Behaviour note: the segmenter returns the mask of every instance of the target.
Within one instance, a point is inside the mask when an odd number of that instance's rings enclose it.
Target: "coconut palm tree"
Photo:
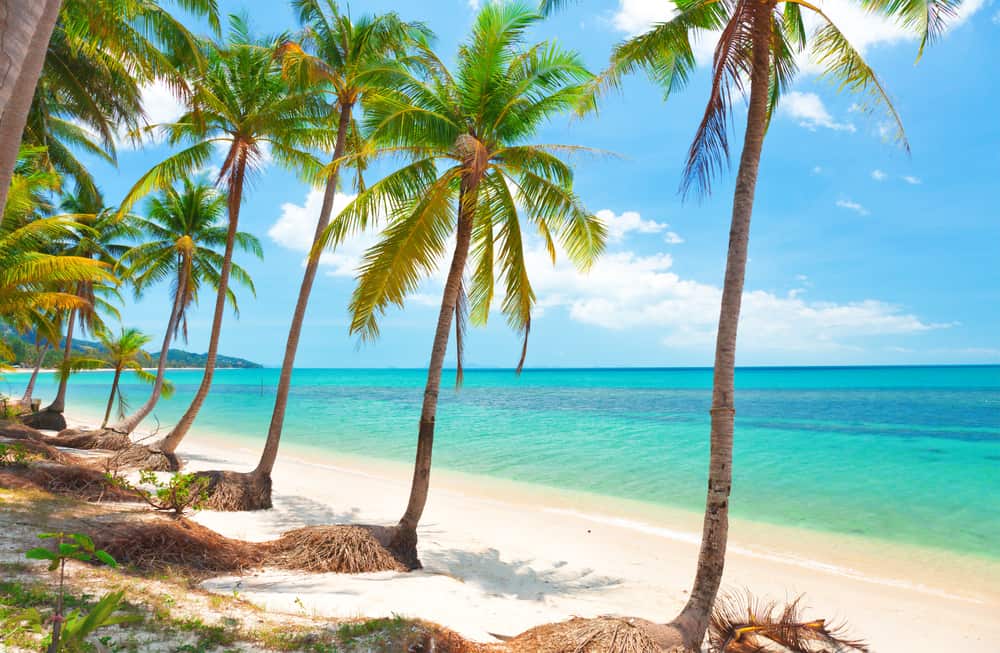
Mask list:
[[[400,57],[405,55],[409,44],[415,39],[426,39],[429,35],[422,26],[403,22],[393,13],[353,20],[349,15],[340,12],[334,0],[295,0],[294,5],[304,26],[298,42],[288,41],[279,47],[285,75],[301,85],[317,87],[330,97],[330,121],[337,123],[337,134],[313,244],[329,225],[335,196],[340,179],[341,161],[350,143],[358,144],[361,140],[353,116],[354,109],[371,93],[378,93]],[[285,416],[294,362],[309,298],[319,264],[318,259],[310,257],[307,261],[290,327],[277,387],[274,408],[262,456],[253,474],[268,478],[276,459]],[[270,507],[269,492],[261,506]]]
[[[224,45],[205,42],[203,46],[208,63],[205,72],[193,80],[188,112],[176,122],[159,126],[168,133],[170,144],[189,143],[188,147],[167,158],[142,176],[123,201],[123,210],[151,191],[171,187],[179,180],[204,167],[220,144],[227,149],[217,183],[226,185],[229,221],[223,258],[219,272],[218,289],[204,375],[190,406],[167,436],[155,446],[156,460],[148,460],[145,465],[177,467],[173,453],[190,429],[211,387],[225,305],[229,294],[229,280],[246,177],[261,169],[268,149],[276,162],[313,180],[324,168],[306,149],[333,147],[333,130],[323,126],[326,114],[318,97],[312,90],[290,90],[274,56],[275,40],[255,40],[243,18],[232,16],[228,42]]]
[[[117,336],[106,331],[98,334],[98,339],[104,350],[103,354],[114,370],[112,385],[101,428],[107,425],[117,396],[120,416],[124,416],[127,406],[127,402],[119,387],[121,375],[125,370],[133,370],[140,379],[151,383],[155,382],[155,376],[146,371],[143,366],[152,363],[152,358],[143,348],[151,341],[151,337],[134,328],[123,328]],[[172,385],[167,382],[162,384],[162,392],[168,396],[172,392]]]
[[[133,283],[137,297],[149,287],[168,278],[171,282],[173,301],[159,357],[152,391],[148,399],[138,410],[109,428],[117,434],[129,435],[153,409],[158,401],[163,385],[170,344],[180,335],[187,339],[187,310],[197,302],[199,292],[203,285],[217,291],[224,257],[218,252],[225,247],[227,230],[225,223],[226,198],[209,183],[184,179],[180,187],[171,187],[151,198],[147,206],[146,217],[137,219],[136,226],[143,234],[143,243],[130,250],[123,259],[124,271],[122,276]],[[260,258],[263,250],[257,238],[247,232],[236,232],[235,246]],[[231,263],[231,278],[255,293],[252,280],[247,272],[237,264]],[[238,306],[235,293],[229,288],[226,296],[232,308],[238,315]]]
[[[732,473],[735,406],[734,377],[737,332],[744,282],[750,225],[761,153],[770,118],[797,73],[796,56],[808,49],[825,76],[847,91],[862,94],[862,102],[885,111],[896,128],[896,139],[908,148],[900,120],[881,82],[860,54],[821,8],[804,0],[725,0],[678,0],[676,16],[615,47],[603,84],[614,88],[627,73],[644,71],[668,93],[679,89],[696,70],[691,38],[704,29],[720,32],[713,61],[710,97],[688,153],[680,193],[709,194],[713,179],[727,165],[733,96],[748,95],[747,121],[735,185],[728,252],[716,344],[711,411],[710,454],[706,507],[696,575],[687,605],[669,626],[648,624],[661,648],[683,645],[692,650],[700,650],[723,574],[728,532],[728,512]],[[947,18],[954,14],[958,1],[901,3],[890,0],[860,0],[861,6],[872,12],[896,17],[919,33],[921,54],[926,43],[944,29]],[[812,14],[819,26],[809,34],[803,20],[803,10]],[[543,10],[563,3],[558,0],[543,0]]]
[[[71,145],[95,154],[92,138],[80,125],[99,135],[105,154],[113,159],[115,133],[122,127],[134,127],[141,118],[141,85],[162,79],[179,91],[184,89],[183,75],[189,67],[199,68],[203,63],[196,39],[181,22],[155,0],[50,0],[26,2],[15,0],[7,12],[18,20],[4,21],[4,39],[9,28],[14,38],[7,42],[17,47],[12,63],[24,54],[16,81],[4,80],[11,85],[11,97],[0,117],[0,209],[4,204],[19,145],[28,123],[28,139],[46,145],[46,137],[55,137],[50,153],[56,166],[77,178],[81,190],[94,192],[91,178],[66,146]],[[206,16],[212,28],[218,28],[217,0],[182,0],[181,6],[199,16]],[[46,82],[38,89],[40,76]]]
[[[95,196],[85,189],[77,189],[77,193],[65,195],[60,208],[87,228],[75,230],[72,236],[57,244],[61,254],[95,260],[113,268],[128,249],[126,242],[137,235],[131,214],[121,214],[113,208],[105,206],[99,194]],[[75,369],[72,365],[74,331],[78,324],[80,334],[97,333],[103,330],[103,313],[118,317],[118,313],[112,302],[119,299],[117,278],[113,283],[92,283],[85,281],[76,283],[71,292],[84,301],[84,305],[69,310],[66,322],[66,334],[64,340],[63,365],[65,372],[59,375],[59,383],[56,396],[48,407],[26,419],[32,426],[57,430],[65,429],[64,411],[69,377]]]
[[[489,3],[480,11],[469,39],[459,50],[455,75],[428,51],[423,52],[422,75],[401,75],[396,90],[371,99],[365,121],[371,142],[391,153],[408,152],[414,159],[365,190],[335,219],[323,237],[333,247],[349,234],[386,223],[380,240],[365,253],[350,305],[351,333],[369,341],[379,334],[378,320],[390,304],[399,305],[446,258],[451,236],[455,239],[432,346],[420,420],[412,488],[404,516],[384,537],[390,550],[411,568],[419,567],[416,529],[427,499],[438,396],[451,327],[455,324],[459,384],[461,379],[466,294],[464,277],[471,252],[472,264],[468,296],[472,324],[485,324],[496,294],[504,294],[500,306],[509,325],[525,339],[517,369],[523,367],[535,298],[525,264],[522,219],[534,226],[554,260],[559,245],[573,263],[585,270],[603,249],[606,234],[603,224],[584,207],[572,190],[573,172],[557,155],[580,148],[530,144],[530,139],[545,121],[563,114],[586,99],[591,77],[578,56],[551,42],[526,45],[525,32],[541,20],[541,15],[521,4]]]

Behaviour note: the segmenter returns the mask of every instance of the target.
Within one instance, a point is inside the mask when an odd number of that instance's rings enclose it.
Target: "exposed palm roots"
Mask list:
[[[658,642],[648,628],[651,624],[643,620],[608,616],[589,619],[575,618],[568,621],[542,625],[531,629],[509,640],[507,644],[511,653],[685,653],[689,650],[679,644]]]
[[[406,566],[396,559],[379,541],[369,527],[352,525],[333,525],[301,528],[286,533],[278,540],[263,544],[269,554],[269,563],[279,567],[316,572],[361,573],[375,571],[407,571]]]
[[[241,572],[266,566],[310,572],[362,573],[378,571],[405,571],[405,567],[384,549],[368,527],[343,525],[305,527],[288,532],[275,540],[259,543],[230,539],[188,519],[148,516],[144,518],[106,524],[94,538],[96,543],[119,561],[144,571],[178,568],[195,573]]]
[[[180,462],[174,454],[162,451],[157,448],[140,444],[134,444],[116,454],[110,460],[112,465],[122,469],[134,469],[169,472],[180,471]]]
[[[100,450],[117,451],[124,450],[130,447],[132,443],[128,435],[108,429],[104,430],[88,430],[66,429],[59,432],[57,436],[45,439],[49,444],[69,448],[92,450]]]
[[[207,479],[208,500],[202,505],[206,508],[222,511],[246,511],[270,509],[272,505],[271,498],[271,479],[269,475],[214,470],[197,472],[196,477]]]

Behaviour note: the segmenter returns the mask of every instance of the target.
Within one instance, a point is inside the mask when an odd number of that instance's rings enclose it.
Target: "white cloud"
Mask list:
[[[869,215],[870,211],[860,203],[847,199],[836,200],[836,206],[853,211],[863,216]]]
[[[480,3],[479,0],[467,0],[467,3],[470,9],[474,11],[478,11],[480,7]]]
[[[324,192],[320,189],[314,189],[309,192],[303,205],[288,203],[282,204],[281,215],[268,231],[269,237],[278,244],[290,250],[306,253],[311,249],[322,204]],[[341,276],[354,277],[364,253],[376,241],[376,233],[366,232],[345,240],[334,252],[325,252],[320,259],[321,264],[329,267],[330,276]],[[353,200],[355,196],[336,193],[331,216],[335,217]]]
[[[817,175],[822,174],[823,170],[824,169],[820,166],[814,166],[812,170],[812,174]]]
[[[630,251],[608,253],[599,259],[588,274],[578,272],[561,256],[553,267],[544,248],[538,243],[527,250],[527,266],[542,309],[564,308],[574,320],[608,329],[653,328],[665,331],[663,342],[670,347],[709,349],[714,341],[722,290],[714,285],[684,279],[673,271],[673,257],[664,253],[642,256]],[[740,340],[749,349],[772,349],[831,350],[855,347],[857,338],[918,333],[950,326],[945,324],[930,324],[892,304],[870,299],[844,303],[807,301],[802,288],[783,296],[760,290],[744,293]]]
[[[797,91],[791,91],[782,97],[779,110],[797,121],[799,125],[813,131],[820,127],[841,131],[855,132],[856,128],[853,124],[836,122],[827,110],[819,96],[814,93],[805,93]]]
[[[628,233],[635,232],[646,234],[663,232],[670,225],[652,220],[644,220],[638,212],[626,211],[619,215],[608,209],[604,209],[596,212],[596,216],[604,223],[607,228],[609,242],[614,243],[621,242]]]
[[[879,169],[872,170],[871,176],[873,179],[880,182],[885,180],[888,175],[883,171]]]
[[[921,179],[917,177],[908,175],[902,177],[903,180],[909,184],[914,185],[918,185],[922,183]]]
[[[664,240],[667,244],[674,245],[681,244],[686,241],[677,233],[672,231],[668,231],[664,236]]]
[[[146,115],[144,123],[148,126],[174,122],[185,113],[185,106],[164,82],[158,80],[141,87],[141,101]],[[165,139],[165,133],[158,129],[143,131],[137,143],[128,134],[124,129],[117,135],[116,144],[121,149],[136,149],[140,147],[162,143]]]
[[[616,29],[631,36],[646,32],[652,25],[670,20],[677,13],[675,4],[667,0],[619,0],[619,10],[613,15],[612,22]]]

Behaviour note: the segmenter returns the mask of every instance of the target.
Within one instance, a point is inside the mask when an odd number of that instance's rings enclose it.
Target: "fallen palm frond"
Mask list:
[[[239,572],[260,565],[260,555],[254,544],[227,538],[204,526],[186,519],[168,519],[159,516],[105,524],[94,537],[96,546],[105,550],[118,561],[144,571],[159,570],[171,567],[182,567],[195,572]]]
[[[99,470],[79,465],[49,462],[28,465],[18,468],[8,468],[0,478],[0,486],[9,488],[32,487],[60,495],[69,496],[86,501],[139,501],[143,499],[136,493],[115,487],[109,484],[104,473]]]
[[[708,633],[711,653],[846,653],[851,652],[866,653],[870,650],[863,641],[849,639],[844,635],[844,625],[829,626],[825,619],[805,620],[801,615],[801,596],[782,607],[777,602],[759,599],[748,593],[742,595],[723,595],[718,599],[712,615]]]
[[[28,440],[41,441],[45,440],[47,436],[38,430],[26,425],[14,422],[0,424],[0,437],[19,440]]]

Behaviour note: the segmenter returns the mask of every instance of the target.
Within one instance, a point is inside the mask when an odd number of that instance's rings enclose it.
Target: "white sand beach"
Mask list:
[[[683,605],[695,567],[700,519],[698,514],[633,506],[620,501],[438,471],[434,475],[430,498],[420,530],[420,553],[425,569],[419,572],[346,575],[266,571],[245,576],[209,579],[204,588],[243,597],[271,611],[347,618],[404,615],[441,623],[472,639],[489,642],[494,634],[512,635],[538,624],[578,616],[620,614],[667,620]],[[866,541],[861,539],[735,521],[723,588],[784,600],[804,592],[808,615],[848,621],[853,635],[867,639],[875,651],[994,653],[1000,649],[1000,567],[987,561]],[[274,472],[275,509],[257,513],[198,513],[196,520],[228,536],[260,542],[301,525],[335,523],[393,523],[405,503],[410,475],[406,465],[360,460],[286,446]],[[258,452],[241,442],[195,431],[180,452],[192,469],[251,469]]]

